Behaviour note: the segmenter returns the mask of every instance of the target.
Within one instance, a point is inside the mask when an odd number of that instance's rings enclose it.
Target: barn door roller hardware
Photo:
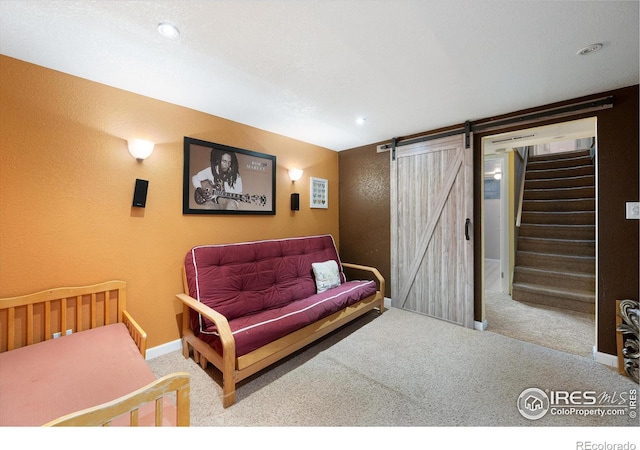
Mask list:
[[[560,118],[609,108],[613,108],[614,99],[612,95],[591,100],[584,101],[524,114],[516,115],[502,119],[477,121],[476,123],[467,120],[464,124],[446,131],[426,135],[414,138],[403,139],[398,137],[394,138],[391,144],[384,144],[377,147],[379,153],[380,152],[393,148],[392,159],[395,160],[395,149],[400,146],[409,145],[464,133],[465,135],[465,148],[471,148],[470,136],[471,132],[487,131],[490,130],[494,131],[511,126],[515,124],[529,124],[554,118]]]

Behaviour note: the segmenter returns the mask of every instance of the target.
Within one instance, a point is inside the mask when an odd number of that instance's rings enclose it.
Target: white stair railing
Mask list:
[[[516,227],[519,228],[521,224],[521,219],[523,203],[525,181],[526,177],[526,170],[529,152],[529,148],[525,147],[524,149],[523,164],[519,195],[518,206],[516,220]],[[521,157],[520,152],[518,153]]]

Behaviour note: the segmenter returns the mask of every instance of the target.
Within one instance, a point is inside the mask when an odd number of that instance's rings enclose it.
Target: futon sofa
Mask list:
[[[184,293],[176,295],[183,305],[183,355],[188,359],[193,349],[193,358],[205,369],[209,361],[223,373],[222,402],[225,408],[235,403],[236,383],[303,347],[352,320],[374,309],[383,312],[385,281],[376,268],[354,264],[341,263],[332,235],[320,235],[240,243],[196,246],[186,254],[183,273]],[[364,275],[363,280],[347,280],[343,268],[349,268]]]

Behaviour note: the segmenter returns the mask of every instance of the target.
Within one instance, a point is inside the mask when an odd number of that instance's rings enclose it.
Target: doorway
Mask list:
[[[483,137],[482,142],[484,181],[483,185],[482,236],[482,255],[484,279],[483,307],[486,330],[581,356],[592,357],[596,336],[597,312],[593,315],[515,301],[510,297],[517,246],[517,237],[519,228],[519,210],[524,184],[524,172],[529,151],[535,149],[547,153],[557,151],[570,151],[586,144],[596,143],[596,117]],[[495,177],[499,170],[501,176]]]
[[[484,162],[484,224],[482,228],[484,232],[484,244],[486,279],[489,284],[485,288],[489,290],[504,293],[510,293],[509,269],[510,265],[509,244],[510,237],[509,222],[509,208],[510,204],[508,158],[506,154],[485,155]]]

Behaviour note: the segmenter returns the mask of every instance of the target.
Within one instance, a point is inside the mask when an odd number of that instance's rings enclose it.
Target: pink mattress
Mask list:
[[[0,426],[40,426],[58,417],[112,400],[140,388],[156,379],[123,324],[118,323],[85,331],[10,351],[0,354]],[[153,404],[140,409],[140,424],[153,425]],[[175,407],[165,398],[164,418],[166,426],[175,422]],[[128,425],[128,417],[120,417],[112,425]]]

